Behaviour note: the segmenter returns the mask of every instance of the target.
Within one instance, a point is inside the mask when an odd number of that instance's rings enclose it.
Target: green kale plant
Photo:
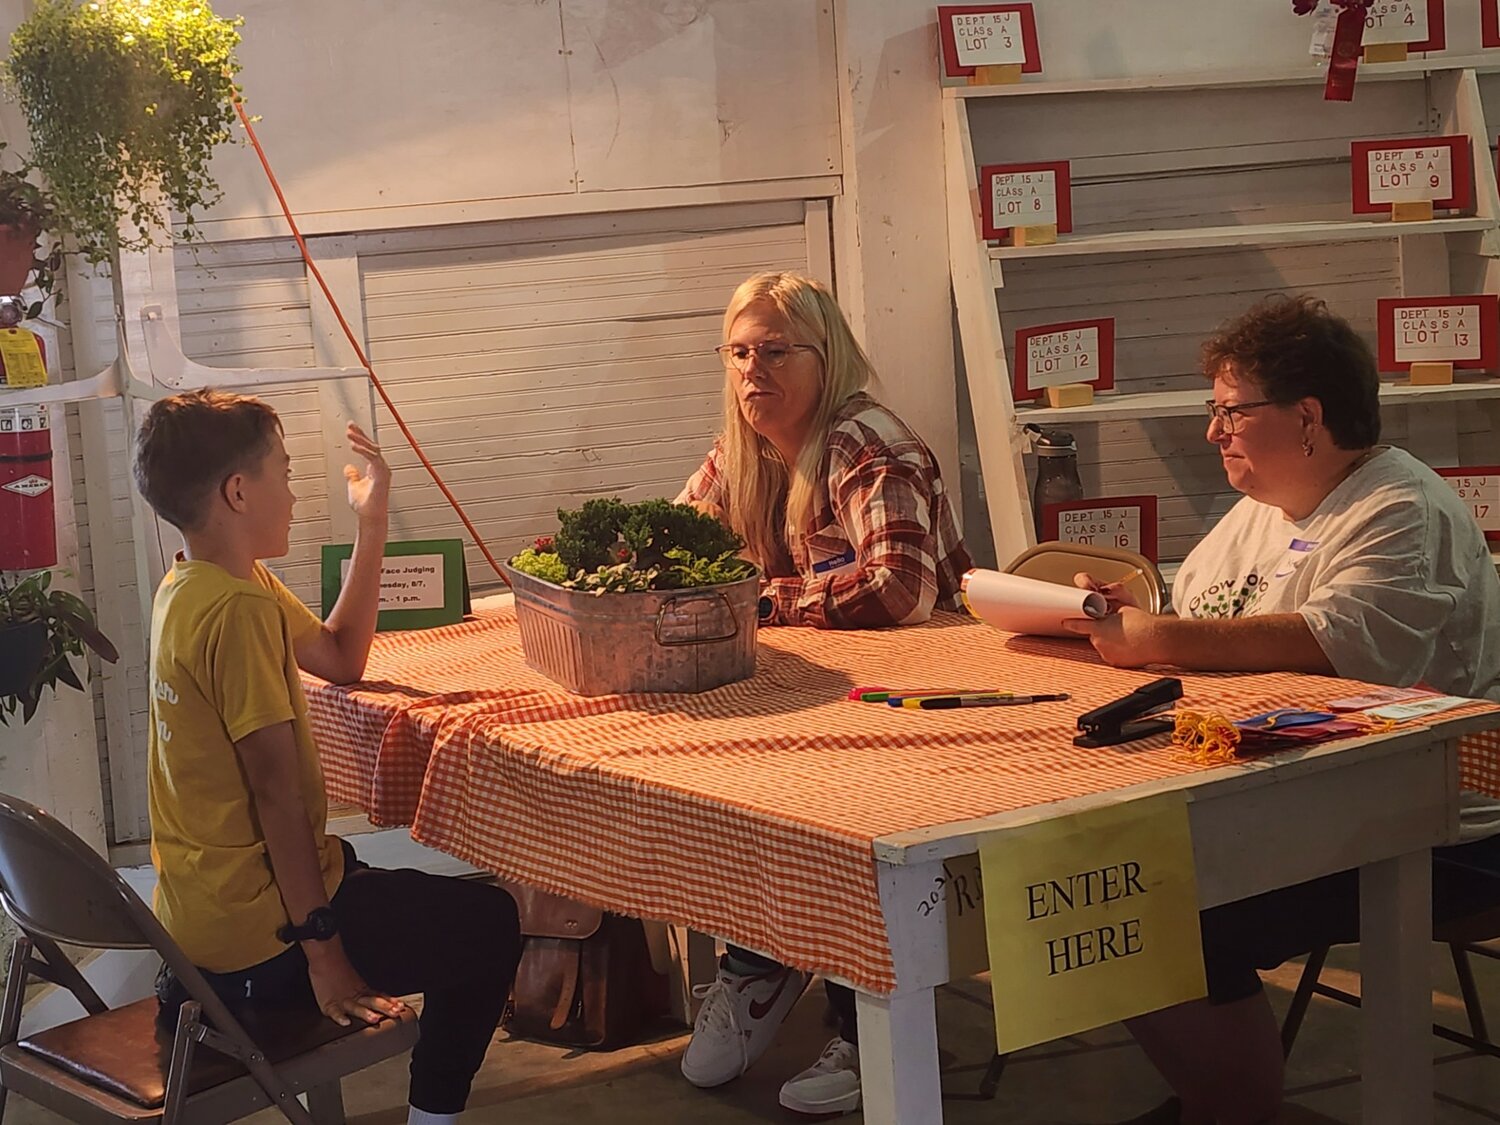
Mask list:
[[[511,566],[518,571],[557,585],[563,585],[568,579],[569,573],[555,552],[547,551],[540,551],[534,547],[528,547],[511,560]]]
[[[737,556],[744,542],[717,520],[691,507],[659,499],[629,505],[616,498],[590,500],[577,510],[558,510],[559,530],[554,537],[545,537],[510,560],[517,571],[572,589],[597,593],[682,589],[740,581],[755,574],[755,565]]]
[[[558,509],[559,529],[554,538],[554,550],[568,572],[574,574],[581,570],[590,571],[620,562],[621,538],[620,531],[629,513],[629,507],[617,498],[591,500],[575,511]]]

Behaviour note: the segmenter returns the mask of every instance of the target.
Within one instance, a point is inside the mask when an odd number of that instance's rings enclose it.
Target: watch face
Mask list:
[[[758,605],[758,618],[762,621],[766,621],[770,619],[774,611],[774,601],[767,595],[763,595],[759,598]]]
[[[337,934],[337,917],[333,910],[325,907],[312,911],[307,918],[306,927],[310,932],[313,940],[328,940]]]

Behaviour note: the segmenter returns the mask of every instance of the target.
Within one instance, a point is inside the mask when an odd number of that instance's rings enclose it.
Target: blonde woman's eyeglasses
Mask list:
[[[777,341],[772,341],[757,345],[727,344],[715,349],[726,367],[745,372],[749,366],[752,355],[756,356],[763,367],[772,370],[778,370],[784,366],[796,351],[819,352],[813,345],[793,344]]]

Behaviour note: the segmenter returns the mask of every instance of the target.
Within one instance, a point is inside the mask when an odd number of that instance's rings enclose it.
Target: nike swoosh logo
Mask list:
[[[790,981],[792,975],[789,970],[782,973],[780,982],[774,993],[765,1002],[752,1000],[748,1007],[748,1012],[751,1018],[758,1021],[769,1015]]]

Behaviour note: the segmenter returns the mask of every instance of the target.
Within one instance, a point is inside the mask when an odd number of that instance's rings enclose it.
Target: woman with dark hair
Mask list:
[[[1204,371],[1214,386],[1207,437],[1220,451],[1229,483],[1244,496],[1187,557],[1173,587],[1176,614],[1152,615],[1134,607],[1116,586],[1102,587],[1081,573],[1077,584],[1102,591],[1118,609],[1104,620],[1072,623],[1111,665],[1168,664],[1195,670],[1300,671],[1402,686],[1420,683],[1446,693],[1500,700],[1500,577],[1471,511],[1436,473],[1402,450],[1380,445],[1379,380],[1367,345],[1321,301],[1305,296],[1264,301],[1204,344]],[[1203,912],[1201,920],[1209,997],[1126,1022],[1179,1098],[1137,1122],[1236,1125],[1275,1121],[1282,1095],[1283,1061],[1278,1028],[1257,973],[1319,947],[1358,941],[1358,875],[1348,871]],[[1458,847],[1434,849],[1433,909],[1436,922],[1468,916],[1500,904],[1500,802],[1464,792]]]
[[[1500,586],[1493,561],[1473,516],[1438,474],[1402,450],[1377,444],[1381,427],[1376,364],[1364,342],[1322,302],[1306,296],[1265,301],[1204,344],[1204,373],[1214,381],[1207,438],[1219,448],[1230,486],[1245,495],[1186,558],[1173,585],[1174,614],[1153,616],[1126,604],[1105,620],[1072,623],[1110,664],[1130,667],[1159,663],[1200,670],[1309,672],[1401,686],[1419,683],[1461,696],[1500,698]],[[1120,591],[1103,589],[1118,604]]]

